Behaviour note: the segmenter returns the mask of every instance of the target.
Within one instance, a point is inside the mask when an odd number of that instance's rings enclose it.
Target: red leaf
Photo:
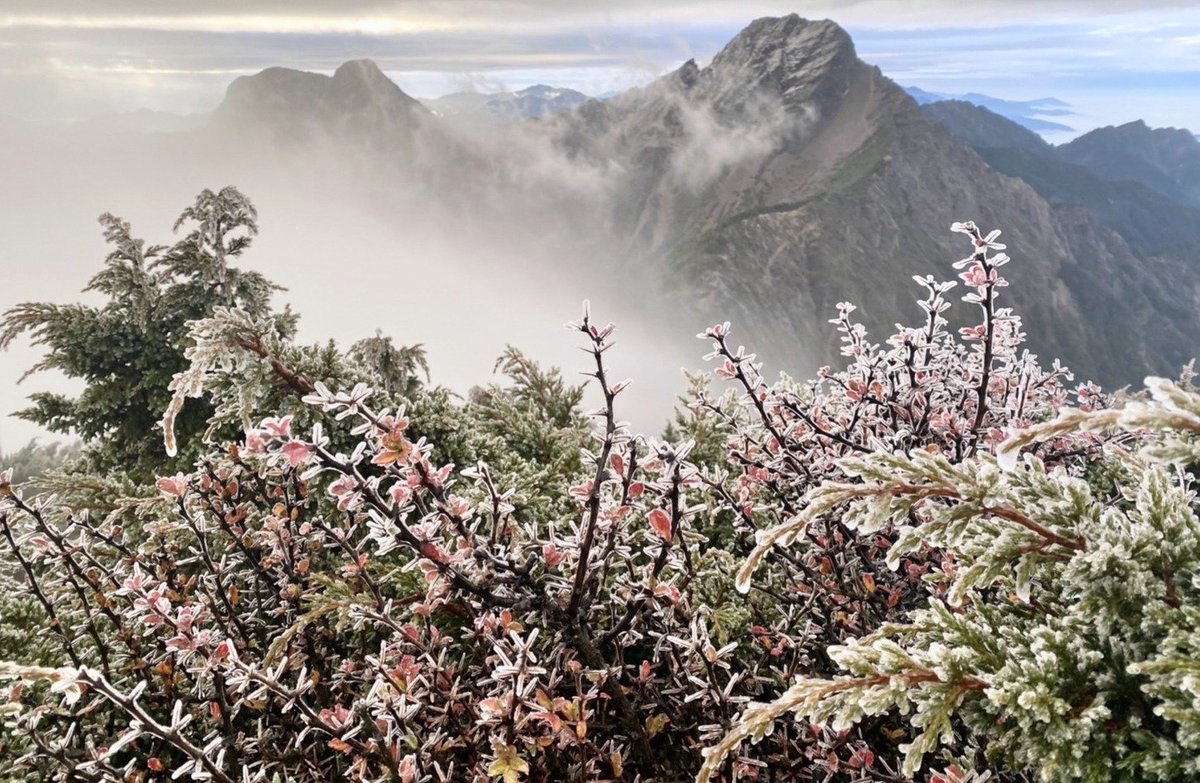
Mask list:
[[[614,471],[618,476],[623,476],[625,471],[624,460],[619,454],[614,453],[611,457],[611,464]]]
[[[652,528],[663,541],[670,542],[672,537],[672,522],[670,517],[667,513],[660,509],[654,509],[649,516],[649,523]]]

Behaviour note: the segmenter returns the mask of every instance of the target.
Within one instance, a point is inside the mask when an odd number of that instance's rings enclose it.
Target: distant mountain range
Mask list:
[[[984,108],[961,101],[945,101],[923,105],[922,111],[978,152],[994,170],[1024,180],[1052,205],[1084,207],[1100,222],[1142,253],[1184,252],[1200,264],[1200,184],[1200,142],[1187,130],[1150,128],[1140,121],[1096,129],[1066,144],[1054,146],[1014,122]]]
[[[422,101],[432,112],[441,117],[472,120],[487,119],[503,122],[511,122],[523,119],[536,119],[570,110],[589,100],[589,96],[575,90],[539,84],[513,92],[482,93],[478,92],[460,92]]]
[[[1185,131],[1152,130],[1139,123],[1094,131],[1060,148],[1049,145],[1024,125],[970,101],[917,99],[856,56],[850,36],[835,23],[790,16],[753,21],[703,68],[692,60],[650,84],[602,101],[544,86],[494,95],[461,94],[423,103],[407,95],[369,61],[347,62],[332,77],[275,67],[235,81],[203,133],[224,140],[219,149],[265,142],[283,165],[302,170],[314,159],[305,146],[329,139],[340,161],[421,193],[402,208],[454,215],[464,229],[492,225],[505,236],[564,237],[546,256],[563,260],[528,274],[568,274],[586,282],[616,282],[641,309],[667,314],[684,331],[712,319],[735,320],[742,340],[785,368],[803,374],[838,357],[838,341],[826,322],[840,300],[853,301],[877,337],[915,317],[913,275],[953,276],[949,263],[964,255],[960,239],[947,231],[952,221],[973,219],[986,229],[1003,228],[1012,257],[1004,299],[1024,317],[1032,348],[1108,385],[1139,383],[1147,373],[1173,374],[1196,353],[1200,332],[1200,145]],[[1068,108],[1053,99],[1014,104],[986,99],[1010,114],[1064,116]],[[472,116],[505,120],[488,134],[463,134],[459,120]],[[965,305],[955,309],[958,321],[971,315]]]
[[[1066,117],[1074,114],[1069,104],[1057,98],[1049,97],[1025,101],[1006,100],[978,93],[971,93],[960,95],[949,95],[930,92],[913,86],[903,88],[920,105],[953,100],[964,102],[985,108],[1035,132],[1062,131],[1072,131],[1071,127],[1065,124],[1045,119],[1052,116]]]
[[[299,138],[315,130],[349,136],[404,139],[406,133],[415,131],[429,113],[421,103],[405,93],[369,59],[346,62],[331,76],[279,67],[269,68],[253,76],[239,77],[233,81],[214,117],[216,124],[266,129],[278,134]]]

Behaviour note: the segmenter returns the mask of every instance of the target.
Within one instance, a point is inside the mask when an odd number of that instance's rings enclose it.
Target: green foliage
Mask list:
[[[33,597],[28,595],[26,587],[19,582],[8,577],[0,577],[0,584],[3,588],[3,593],[0,597],[0,660],[19,660],[38,665],[52,665],[59,662],[60,656],[57,647],[44,631],[44,613]]]
[[[391,338],[383,336],[378,330],[374,336],[360,340],[352,345],[347,354],[348,359],[374,375],[376,382],[374,387],[386,394],[401,398],[411,398],[417,394],[422,385],[422,376],[427,384],[430,379],[430,370],[425,349],[421,344],[396,347]]]
[[[102,305],[25,303],[10,309],[0,321],[0,349],[25,333],[47,354],[29,373],[53,369],[87,384],[77,397],[51,393],[32,394],[33,405],[19,415],[58,434],[75,433],[85,441],[87,463],[94,472],[125,470],[144,480],[165,469],[160,434],[155,426],[170,397],[167,387],[173,375],[188,366],[183,354],[188,341],[188,321],[210,316],[216,307],[238,307],[255,316],[268,314],[270,293],[278,289],[259,274],[230,267],[229,261],[241,255],[257,232],[256,213],[248,199],[231,186],[215,193],[206,189],[176,222],[175,229],[188,228],[186,235],[172,245],[146,246],[144,240],[133,237],[129,223],[107,213],[100,218],[106,240],[112,247],[103,268],[84,289],[104,296]],[[198,403],[182,413],[177,424],[187,448],[173,461],[176,466],[189,465],[202,450],[197,434],[205,430],[212,408]],[[294,319],[286,315],[279,319],[283,331],[290,331]]]
[[[586,427],[586,420],[580,415],[579,406],[583,397],[583,386],[568,386],[557,368],[545,370],[514,347],[508,346],[494,366],[508,378],[510,385],[503,387],[493,384],[473,389],[470,395],[471,404],[480,415],[481,425],[487,432],[503,439],[509,447],[522,457],[549,465],[560,463],[568,453],[577,452],[581,433]]]
[[[172,398],[162,423],[170,445],[176,414],[190,397],[209,401],[214,411],[204,438],[251,427],[261,415],[291,416],[296,431],[307,431],[321,418],[301,400],[319,382],[334,388],[377,383],[394,391],[376,394],[389,410],[403,410],[411,425],[410,436],[436,443],[435,457],[444,462],[466,466],[486,461],[496,477],[514,492],[511,502],[544,523],[568,508],[567,480],[580,468],[579,451],[587,436],[587,421],[579,409],[583,388],[566,384],[558,370],[546,370],[514,348],[508,348],[495,365],[509,383],[474,388],[465,402],[444,388],[427,386],[417,381],[415,372],[426,367],[421,348],[394,348],[388,339],[377,336],[357,344],[345,355],[335,345],[295,346],[275,315],[257,318],[243,311],[217,307],[212,318],[192,323],[193,344],[185,351],[191,366],[171,379]],[[325,431],[335,449],[352,449],[355,441],[349,427],[334,426]]]
[[[367,657],[390,644],[446,679],[422,681],[415,722],[456,716],[459,700],[488,714],[448,728],[413,730],[381,757],[387,767],[400,752],[463,753],[494,777],[555,780],[569,770],[695,769],[708,742],[699,781],[726,780],[726,760],[746,739],[767,741],[731,766],[735,776],[806,753],[798,780],[874,774],[919,779],[934,756],[950,766],[931,780],[1156,781],[1200,779],[1200,521],[1192,473],[1200,461],[1200,395],[1186,385],[1150,379],[1151,397],[1106,410],[1089,388],[1074,395],[1084,409],[1063,409],[1062,368],[1038,375],[1008,311],[992,311],[989,266],[966,271],[987,318],[1009,331],[1007,360],[960,346],[941,333],[945,285],[927,280],[929,327],[904,332],[882,359],[841,307],[839,320],[853,368],[813,384],[764,385],[752,357],[726,349],[727,324],[709,330],[721,376],[745,388],[712,401],[704,376],[691,376],[690,401],[665,431],[666,444],[626,436],[613,419],[613,391],[600,369],[605,337],[581,322],[595,348],[605,430],[591,433],[582,390],[510,346],[495,363],[498,378],[463,397],[431,384],[425,351],[376,334],[349,346],[295,344],[295,315],[270,309],[272,283],[229,266],[257,231],[251,203],[229,188],[201,194],[175,225],[190,229],[175,245],[145,248],[116,217],[101,218],[114,250],[88,288],[106,297],[102,306],[21,304],[0,321],[0,346],[27,332],[48,354],[32,371],[54,368],[87,384],[80,396],[36,395],[26,419],[85,439],[82,460],[69,448],[31,444],[0,464],[58,494],[65,511],[47,518],[0,475],[0,524],[16,557],[0,574],[0,661],[57,666],[43,622],[62,601],[79,601],[65,645],[90,633],[80,664],[103,665],[117,636],[138,679],[144,676],[143,644],[161,629],[137,613],[143,576],[155,579],[188,622],[231,621],[222,631],[274,672],[311,664],[317,679],[275,692],[290,710],[309,688],[322,708],[305,717],[325,735],[311,747],[335,777],[347,775],[356,732],[330,724],[365,717]],[[479,695],[525,654],[549,680],[516,713],[503,689]],[[178,643],[192,643],[208,661],[241,676],[216,636],[162,641],[154,677],[174,671]],[[143,725],[141,709],[86,671],[70,670]],[[227,559],[240,552],[244,590],[227,590]],[[180,736],[159,734],[195,763],[204,755]],[[24,595],[38,581],[58,584],[51,598]],[[104,613],[118,599],[136,609],[132,619]],[[584,748],[577,768],[549,749]],[[995,243],[974,234],[977,266]],[[802,720],[796,731],[775,725],[790,712]],[[46,679],[24,665],[17,682]],[[205,696],[191,707],[215,718]],[[482,739],[505,719],[515,727]]]
[[[558,517],[569,509],[568,484],[581,469],[580,450],[586,441],[589,425],[580,410],[584,387],[566,384],[558,368],[545,369],[514,347],[508,346],[494,366],[509,382],[504,385],[494,383],[472,389],[466,409],[466,427],[476,438],[474,461],[484,460],[514,489],[516,502],[523,507],[541,512],[536,515],[543,520]]]
[[[673,419],[664,429],[663,439],[668,442],[692,441],[695,445],[689,455],[692,462],[700,467],[715,469],[723,468],[727,465],[726,441],[736,433],[735,421],[718,415],[712,408],[696,406],[691,402],[701,398],[708,388],[710,380],[707,374],[687,372],[686,376],[688,383],[688,391],[680,400]],[[731,408],[732,393],[729,394],[715,406],[718,410]]]

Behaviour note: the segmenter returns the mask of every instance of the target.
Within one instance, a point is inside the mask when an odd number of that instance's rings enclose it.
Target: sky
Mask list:
[[[97,114],[145,108],[183,114],[213,110],[231,79],[275,65],[328,72],[347,59],[371,56],[403,89],[421,98],[455,91],[513,89],[544,82],[599,94],[643,83],[693,57],[703,63],[754,17],[795,12],[811,18],[831,18],[851,31],[861,56],[901,83],[951,95],[976,91],[1014,100],[1054,96],[1070,102],[1077,114],[1065,121],[1080,131],[1142,118],[1153,125],[1200,128],[1200,2],[1172,0],[923,0],[693,0],[550,2],[546,0],[295,0],[286,3],[263,0],[0,0],[0,112],[35,120],[80,120]]]

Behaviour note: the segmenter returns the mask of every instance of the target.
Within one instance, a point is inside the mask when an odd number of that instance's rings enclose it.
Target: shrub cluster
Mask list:
[[[758,359],[732,343],[728,323],[705,330],[716,383],[701,378],[665,438],[635,436],[619,418],[624,382],[610,378],[605,361],[615,330],[584,315],[570,326],[583,341],[599,409],[582,414],[583,392],[510,348],[498,365],[511,383],[477,389],[463,401],[421,381],[424,354],[373,337],[350,348],[296,346],[293,315],[214,300],[177,346],[179,367],[161,398],[167,455],[149,491],[138,489],[145,455],[94,480],[87,464],[56,476],[57,495],[34,492],[0,473],[0,534],[7,551],[0,578],[29,593],[47,635],[4,662],[3,773],[15,780],[435,781],[909,780],[929,769],[934,780],[1180,780],[1200,773],[1198,525],[1187,467],[1200,455],[1200,398],[1185,387],[1157,381],[1154,400],[1122,405],[1027,352],[1019,318],[999,303],[1005,247],[966,222],[971,254],[957,265],[975,323],[953,330],[946,319],[953,283],[920,277],[922,321],[874,344],[844,304],[835,319],[847,364],[810,382],[765,382]],[[191,247],[210,261],[172,271],[173,286],[189,274],[224,275],[212,243]],[[197,208],[240,209],[241,195],[224,191]],[[21,328],[37,328],[33,305],[22,307]],[[202,401],[206,428],[192,422],[193,397]]]

